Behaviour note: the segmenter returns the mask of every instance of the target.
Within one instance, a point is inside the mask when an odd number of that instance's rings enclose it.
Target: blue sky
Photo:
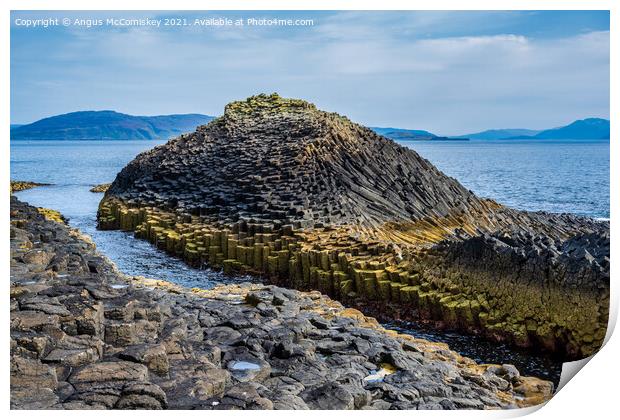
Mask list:
[[[11,123],[27,123],[51,115],[75,111],[108,109],[139,115],[182,113],[221,114],[226,103],[262,92],[279,92],[282,96],[302,98],[316,103],[319,108],[340,113],[366,125],[424,129],[438,134],[453,135],[493,128],[545,128],[563,125],[581,117],[609,117],[609,13],[605,11],[393,12],[259,12],[12,12],[11,41]],[[255,17],[313,19],[314,26],[296,27],[109,27],[70,27],[26,28],[15,25],[16,18],[35,19],[44,17],[105,19],[109,17],[148,18],[183,17],[191,22],[196,18],[223,17],[234,19]]]

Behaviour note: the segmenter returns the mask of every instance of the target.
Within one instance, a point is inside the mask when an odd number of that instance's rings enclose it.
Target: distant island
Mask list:
[[[492,140],[512,138],[520,136],[534,136],[540,132],[540,130],[520,129],[491,129],[476,133],[468,134],[455,137],[463,137],[478,140]]]
[[[542,130],[537,130],[520,128],[508,129],[491,129],[480,132],[454,136],[440,136],[425,130],[384,127],[369,127],[379,134],[396,141],[465,141],[470,139],[479,140],[500,140],[555,139],[559,140],[566,139],[610,139],[610,121],[606,119],[596,118],[587,118],[575,121],[565,126]]]
[[[136,116],[110,111],[79,111],[45,118],[30,124],[21,125],[11,124],[10,139],[15,140],[30,140],[34,139],[59,140],[142,140],[167,139],[188,132],[193,132],[197,126],[210,122],[215,117],[199,114],[183,114],[152,116]]]
[[[406,129],[387,127],[369,127],[378,134],[396,141],[444,141],[448,140],[465,141],[470,140],[465,137],[451,137],[439,136],[427,131],[423,130]]]
[[[537,139],[610,139],[610,121],[606,119],[596,118],[587,118],[575,121],[565,126],[543,130],[517,129],[498,129],[488,130],[476,133],[467,134],[457,137],[481,140]]]

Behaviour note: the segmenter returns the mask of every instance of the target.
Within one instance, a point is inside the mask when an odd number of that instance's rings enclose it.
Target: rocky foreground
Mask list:
[[[99,206],[98,228],[129,231],[193,265],[223,268],[226,273],[249,273],[262,276],[269,282],[296,289],[320,291],[347,304],[404,319],[427,319],[451,328],[460,328],[519,346],[552,351],[572,360],[591,355],[601,346],[606,331],[609,305],[609,223],[574,216],[518,211],[477,196],[414,152],[337,114],[321,111],[308,102],[273,95],[256,96],[226,105],[224,116],[138,156],[118,174]]]
[[[541,403],[551,397],[553,384],[535,378],[521,377],[513,366],[478,365],[440,345],[382,329],[375,321],[316,292],[300,292],[273,286],[250,284],[218,287],[212,290],[187,290],[162,281],[128,277],[118,272],[110,261],[98,253],[87,237],[59,222],[48,220],[36,209],[11,197],[11,407],[17,409],[346,409],[461,409],[514,408]]]

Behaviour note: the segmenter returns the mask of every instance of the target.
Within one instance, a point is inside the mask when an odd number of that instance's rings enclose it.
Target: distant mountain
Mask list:
[[[387,127],[369,127],[374,131],[382,136],[390,138],[394,140],[427,140],[438,137],[434,134],[424,130],[418,130],[406,129]]]
[[[30,124],[22,125],[11,129],[11,139],[76,140],[110,140],[125,139],[129,140],[138,139],[166,139],[187,132],[193,132],[197,126],[210,122],[215,117],[199,114],[187,114],[152,116],[136,116],[110,111],[80,111],[55,116],[43,119]]]
[[[466,140],[465,137],[456,138],[439,136],[424,130],[420,130],[404,129],[388,127],[369,127],[378,134],[396,141],[421,140],[431,141],[452,140]]]
[[[10,129],[13,130],[13,129],[21,126],[24,124],[10,124]]]
[[[595,118],[586,118],[588,119],[578,120],[566,126],[556,128],[542,131],[538,133],[533,137],[537,139],[610,139],[610,121],[605,119]]]
[[[533,136],[539,133],[541,130],[519,129],[491,129],[476,133],[467,134],[460,136],[455,136],[458,138],[467,138],[481,140],[506,139],[521,136]]]
[[[528,139],[610,139],[610,124],[609,120],[598,118],[589,118],[575,121],[568,125],[556,128],[544,130],[514,129],[500,129],[488,130],[477,133],[467,134],[459,137],[486,140]]]

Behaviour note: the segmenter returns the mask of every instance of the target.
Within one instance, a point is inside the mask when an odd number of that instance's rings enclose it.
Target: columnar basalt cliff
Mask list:
[[[300,292],[275,286],[247,283],[204,290],[188,290],[162,281],[124,276],[97,250],[89,239],[62,223],[48,220],[36,209],[11,197],[11,360],[11,409],[428,409],[455,409],[514,408],[538,404],[552,397],[552,383],[521,375],[513,365],[480,365],[449,350],[445,344],[430,342],[383,329],[376,321],[317,292]]]
[[[521,346],[536,346],[578,357],[592,354],[601,344],[606,331],[609,297],[609,224],[575,216],[517,211],[478,197],[414,152],[337,114],[320,111],[305,101],[280,98],[276,95],[260,95],[227,105],[223,116],[189,134],[141,154],[118,174],[99,206],[99,228],[128,230],[196,266],[204,264],[230,272],[247,272],[261,275],[273,282],[303,290],[315,289],[360,307],[378,307],[383,313],[441,321],[444,325],[482,332],[496,340],[507,340]]]

